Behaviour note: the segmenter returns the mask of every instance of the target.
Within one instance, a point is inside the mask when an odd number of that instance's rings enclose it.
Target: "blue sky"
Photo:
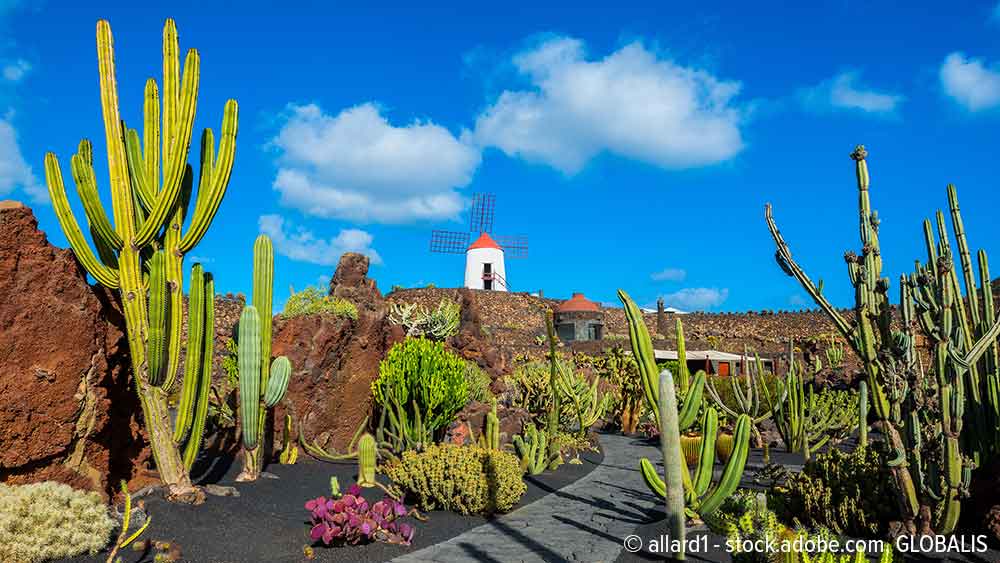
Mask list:
[[[227,197],[206,239],[191,253],[214,272],[221,291],[249,291],[253,239],[262,229],[272,235],[277,250],[276,297],[326,278],[343,250],[360,250],[373,256],[371,274],[384,292],[397,285],[457,286],[462,281],[463,257],[428,253],[431,228],[464,230],[472,192],[497,193],[496,233],[529,235],[530,258],[506,265],[511,289],[565,297],[578,290],[599,301],[614,302],[616,288],[625,288],[644,306],[661,297],[682,310],[801,309],[805,294],[777,268],[762,212],[768,200],[795,255],[813,276],[825,278],[828,296],[842,306],[852,299],[841,254],[857,246],[856,195],[850,151],[857,142],[867,146],[888,274],[894,277],[923,255],[920,220],[946,203],[945,184],[957,184],[972,246],[1000,252],[994,205],[998,174],[996,133],[1000,124],[1000,7],[994,2],[965,2],[936,11],[902,2],[626,2],[366,3],[226,2],[118,3],[0,2],[0,196],[30,201],[53,243],[66,245],[45,195],[42,161],[45,151],[56,151],[68,177],[68,160],[80,138],[94,139],[98,179],[106,190],[94,31],[97,18],[109,18],[114,33],[119,87],[125,120],[139,122],[144,80],[160,76],[160,40],[165,17],[177,20],[182,50],[199,48],[203,68],[196,126],[218,129],[225,99],[236,98],[241,108],[236,162]]]

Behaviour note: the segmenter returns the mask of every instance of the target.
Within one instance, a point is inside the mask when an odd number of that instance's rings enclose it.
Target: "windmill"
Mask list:
[[[500,291],[508,291],[508,287],[504,262],[505,258],[522,259],[528,257],[528,241],[526,235],[498,236],[492,234],[495,211],[496,195],[489,193],[475,193],[473,199],[468,232],[440,230],[431,230],[430,251],[434,253],[457,254],[466,254],[465,280],[464,288]],[[471,235],[477,235],[476,239],[470,244]]]

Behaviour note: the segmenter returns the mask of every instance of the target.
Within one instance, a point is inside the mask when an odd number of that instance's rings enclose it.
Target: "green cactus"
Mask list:
[[[948,534],[955,530],[961,509],[961,501],[975,466],[987,466],[1000,452],[1000,351],[997,345],[1000,323],[995,314],[986,252],[978,253],[978,288],[954,185],[947,188],[949,208],[965,287],[964,299],[943,212],[936,213],[936,232],[929,219],[923,225],[927,262],[917,262],[915,273],[899,277],[900,322],[895,324],[889,298],[890,280],[882,276],[883,257],[879,246],[879,216],[871,208],[866,149],[859,145],[851,155],[856,165],[862,253],[847,252],[848,274],[855,291],[854,317],[849,320],[828,301],[794,259],[773,218],[770,204],[765,209],[765,218],[777,249],[775,257],[784,272],[797,280],[829,318],[861,362],[874,411],[882,431],[899,508],[898,520],[903,524],[902,534]],[[925,373],[914,348],[918,329],[931,347],[930,373]]]
[[[357,484],[362,487],[372,487],[376,486],[375,476],[377,447],[375,437],[368,433],[363,434],[358,442],[358,471]]]
[[[867,383],[863,381],[860,383],[858,397],[858,426],[859,432],[858,447],[863,449],[867,447],[868,439],[868,409],[869,405],[868,400]]]
[[[534,424],[530,423],[524,427],[523,435],[514,436],[513,440],[516,450],[521,458],[521,471],[530,475],[537,475],[548,469],[555,469],[561,460],[561,455],[556,447],[554,451],[548,446],[552,440],[544,430],[538,430]]]
[[[679,541],[680,551],[674,553],[668,552],[664,554],[679,560],[685,560],[686,517],[685,508],[685,493],[687,489],[683,475],[688,469],[682,469],[679,461],[684,459],[681,449],[679,424],[677,412],[677,404],[672,376],[668,369],[660,373],[659,388],[659,418],[661,422],[661,449],[664,465],[664,477],[662,481],[664,493],[667,535],[669,547],[675,541]],[[644,458],[641,462],[644,476],[651,468],[651,464]],[[647,477],[647,483],[651,478]]]
[[[283,465],[294,465],[297,461],[299,453],[299,448],[297,443],[294,438],[293,427],[293,420],[290,414],[285,414],[282,435],[282,448],[279,458],[279,462]]]
[[[613,398],[610,394],[599,392],[599,386],[602,379],[599,375],[589,384],[580,376],[573,372],[563,364],[557,364],[557,373],[556,384],[560,391],[560,397],[565,398],[576,414],[578,427],[577,434],[580,439],[586,438],[588,431],[605,413],[610,406]]]
[[[237,128],[237,103],[230,99],[225,106],[218,155],[210,128],[203,133],[197,196],[193,195],[194,174],[187,163],[199,83],[200,56],[195,49],[187,53],[182,78],[175,21],[167,19],[163,33],[163,61],[162,128],[160,94],[155,80],[149,79],[145,86],[142,139],[137,131],[126,127],[119,109],[112,35],[109,22],[102,20],[96,25],[101,99],[109,166],[113,224],[99,197],[90,141],[82,140],[70,166],[96,252],[91,249],[69,204],[58,159],[52,152],[45,155],[45,173],[51,201],[61,227],[77,259],[99,283],[120,293],[133,374],[143,411],[145,425],[160,478],[175,495],[195,494],[177,438],[187,438],[197,418],[195,398],[201,396],[198,380],[204,371],[195,361],[185,369],[185,422],[180,432],[172,429],[166,401],[179,369],[183,315],[183,257],[199,243],[215,215],[228,186],[234,157]],[[215,334],[212,326],[199,327],[189,322],[188,330],[203,334],[201,342],[189,340],[189,356]],[[186,217],[193,199],[193,216]]]
[[[478,440],[478,445],[484,449],[497,450],[501,449],[500,433],[499,428],[499,419],[497,415],[497,405],[495,397],[492,402],[492,410],[485,415],[484,430]]]
[[[700,370],[690,382],[684,402],[677,408],[678,398],[674,397],[672,401],[677,412],[676,421],[663,419],[662,412],[671,412],[660,404],[662,397],[662,375],[655,390],[648,387],[650,381],[647,376],[656,365],[651,341],[641,312],[627,293],[619,289],[618,294],[624,306],[632,340],[632,348],[643,375],[644,394],[656,409],[656,419],[661,431],[661,445],[665,435],[674,436],[687,429],[697,420],[699,411],[703,411],[701,418],[701,433],[702,439],[699,461],[692,476],[686,466],[680,471],[683,482],[684,495],[687,508],[704,519],[710,519],[725,499],[735,492],[743,475],[749,451],[751,419],[747,414],[738,415],[736,422],[733,451],[716,486],[711,488],[716,452],[715,444],[718,433],[718,411],[703,404],[702,390],[705,385],[705,374]],[[657,473],[654,465],[647,458],[641,458],[640,469],[647,484],[654,493],[665,498],[668,492],[667,486]],[[686,365],[686,354],[682,353],[684,342],[682,324],[678,322],[679,365]],[[669,462],[679,464],[685,463],[679,444],[679,437],[676,453]]]
[[[794,356],[794,344],[790,341],[788,347],[788,357],[789,367],[785,379],[786,400],[777,403],[774,408],[775,422],[788,451],[802,453],[809,460],[812,453],[829,443],[835,443],[845,438],[856,422],[858,401],[848,392],[828,390],[820,393],[815,392],[812,385],[806,385],[804,375]]]
[[[548,343],[550,368],[549,387],[552,400],[552,407],[547,414],[545,433],[547,440],[547,450],[538,454],[547,459],[551,459],[550,465],[554,464],[553,469],[563,462],[559,444],[553,438],[558,434],[560,421],[562,413],[562,404],[565,398],[560,392],[558,383],[559,375],[559,362],[556,351],[556,339],[552,309],[546,309],[546,334]]]
[[[831,335],[829,338],[829,343],[825,351],[829,366],[834,369],[838,369],[842,366],[845,354],[844,347]]]
[[[237,481],[255,481],[266,463],[265,452],[270,446],[259,447],[267,428],[268,411],[282,400],[288,388],[292,367],[287,357],[281,356],[271,361],[271,337],[273,281],[273,250],[270,238],[262,234],[257,237],[254,247],[254,267],[253,304],[244,308],[239,324],[238,358],[240,391],[240,407],[243,444],[243,469],[238,477]]]

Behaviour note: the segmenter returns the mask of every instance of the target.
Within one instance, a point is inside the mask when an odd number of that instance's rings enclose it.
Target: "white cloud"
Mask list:
[[[805,299],[801,294],[792,294],[788,299],[788,304],[792,306],[804,306],[809,304],[810,302]]]
[[[7,64],[6,63],[0,72],[5,80],[12,82],[18,82],[23,79],[26,74],[31,70],[31,66],[25,59],[19,59],[15,61]]]
[[[214,258],[195,255],[190,255],[187,257],[190,263],[194,263],[209,264],[215,262]]]
[[[293,260],[322,265],[336,265],[344,252],[355,252],[366,255],[373,264],[381,264],[382,260],[377,251],[371,247],[373,236],[365,231],[356,229],[342,229],[337,236],[328,240],[316,237],[313,233],[303,227],[293,228],[290,224],[286,230],[284,218],[279,215],[272,214],[260,216],[258,224],[261,232],[270,236],[277,252]]]
[[[667,305],[683,310],[701,310],[708,309],[719,306],[728,298],[729,292],[727,288],[686,288],[664,296],[664,299]]]
[[[390,124],[375,104],[367,103],[340,111],[336,116],[327,115],[316,105],[290,106],[290,116],[272,143],[279,151],[279,170],[272,187],[281,194],[281,203],[313,216],[365,222],[397,223],[455,217],[466,205],[455,189],[469,184],[480,162],[480,150],[459,140],[446,129],[430,122],[419,121],[400,127]]]
[[[875,90],[860,83],[860,73],[853,71],[841,73],[813,87],[802,90],[800,94],[807,108],[818,110],[837,109],[854,110],[872,114],[894,114],[905,99],[902,95]]]
[[[707,71],[681,65],[647,50],[640,42],[632,43],[599,60],[587,60],[582,41],[565,37],[552,39],[514,57],[513,62],[518,71],[530,79],[533,90],[506,91],[477,117],[474,131],[463,134],[482,146],[496,146],[508,155],[548,164],[570,175],[580,170],[591,158],[604,151],[667,168],[689,168],[722,162],[735,156],[744,147],[740,127],[745,111],[732,102],[742,88],[740,82],[720,80]]]
[[[0,196],[6,195],[18,188],[24,191],[33,202],[48,202],[48,193],[46,187],[40,184],[33,172],[32,168],[25,160],[18,145],[17,132],[12,123],[7,119],[0,119]]]
[[[651,279],[655,281],[683,281],[686,277],[686,271],[678,268],[665,268],[665,269],[651,274]]]
[[[1000,65],[996,64],[986,65],[983,59],[967,58],[962,52],[953,52],[946,57],[940,69],[939,74],[944,92],[958,103],[969,111],[974,112],[1000,106]]]

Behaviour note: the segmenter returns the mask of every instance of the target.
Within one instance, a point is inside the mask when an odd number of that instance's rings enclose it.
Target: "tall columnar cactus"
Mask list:
[[[377,448],[375,437],[368,433],[363,434],[358,442],[358,472],[357,483],[359,486],[368,488],[376,486],[375,476]]]
[[[861,448],[866,448],[868,443],[868,411],[869,407],[867,387],[867,383],[863,381],[860,383],[858,397],[858,427],[859,431],[858,446]]]
[[[812,385],[806,385],[804,374],[794,355],[794,343],[788,342],[788,371],[785,377],[786,400],[776,404],[774,408],[776,426],[786,446],[787,451],[801,453],[808,460],[813,452],[818,450],[829,442],[836,442],[844,438],[855,425],[857,414],[857,401],[849,392],[828,390],[821,393],[815,392]]]
[[[863,365],[869,396],[889,450],[888,464],[897,492],[899,518],[908,533],[947,534],[954,530],[960,513],[960,499],[969,482],[973,467],[996,458],[1000,444],[1000,352],[997,345],[1000,321],[996,319],[986,253],[978,251],[978,287],[954,186],[948,186],[948,200],[965,289],[963,296],[943,212],[936,213],[936,230],[928,219],[923,223],[928,262],[918,263],[914,274],[899,276],[900,324],[894,324],[889,297],[890,280],[883,277],[878,215],[871,209],[866,149],[859,145],[851,155],[855,163],[859,200],[861,253],[847,252],[848,274],[855,291],[854,318],[848,319],[832,306],[800,266],[796,263],[773,218],[770,204],[765,209],[766,221],[776,245],[776,258],[783,271],[796,279],[831,320]],[[926,375],[916,355],[915,342],[918,329],[930,345],[931,373]]]
[[[718,414],[715,409],[704,405],[702,390],[705,385],[705,372],[699,371],[691,381],[683,404],[676,406],[679,401],[676,397],[672,398],[677,415],[675,424],[663,417],[662,393],[661,389],[662,379],[658,379],[656,389],[647,388],[651,380],[646,376],[652,373],[656,366],[652,343],[641,312],[625,291],[619,290],[618,294],[624,306],[632,340],[632,349],[643,375],[644,394],[656,409],[656,418],[661,430],[661,441],[665,435],[676,435],[689,428],[697,421],[699,412],[704,406],[704,413],[701,419],[701,430],[702,440],[698,462],[693,478],[686,465],[681,472],[686,504],[689,509],[703,518],[711,518],[722,502],[736,490],[742,477],[749,451],[751,419],[743,413],[737,417],[733,452],[726,464],[721,477],[715,487],[711,489],[716,452],[715,444],[718,433]],[[652,491],[663,498],[668,494],[667,484],[659,477],[653,464],[643,457],[640,461],[640,468],[645,481]],[[678,437],[678,453],[670,462],[682,465],[685,461],[679,450],[679,441]],[[683,349],[684,340],[682,328],[677,333],[679,350]],[[679,353],[679,364],[686,364],[686,355]]]
[[[163,98],[154,79],[146,81],[143,109],[143,134],[127,127],[119,110],[112,35],[108,21],[100,20],[96,26],[101,100],[108,160],[113,224],[98,193],[91,143],[84,139],[71,159],[71,168],[96,253],[91,249],[70,206],[57,157],[52,152],[45,155],[46,180],[55,213],[77,259],[98,282],[120,294],[125,320],[133,374],[143,411],[143,417],[160,478],[176,495],[189,494],[194,490],[173,431],[166,401],[178,371],[183,317],[182,258],[201,241],[215,215],[228,186],[234,157],[237,128],[237,103],[231,99],[225,105],[218,153],[211,129],[203,132],[197,195],[193,195],[194,176],[188,160],[199,82],[200,56],[195,49],[187,53],[182,77],[176,28],[173,20],[166,20],[163,33]],[[202,376],[200,367],[185,369],[185,378]],[[200,390],[199,384],[185,381],[184,387]],[[215,331],[207,324],[203,330],[209,339]],[[190,422],[198,419],[189,412],[184,415]],[[187,216],[193,199],[193,214]],[[186,428],[179,436],[188,436]]]
[[[662,455],[664,464],[664,475],[663,479],[668,546],[679,545],[679,552],[665,554],[679,560],[685,560],[686,517],[685,508],[685,484],[683,475],[686,471],[677,460],[685,459],[681,451],[677,404],[672,375],[668,369],[660,373],[659,385],[661,434],[660,438]]]
[[[267,422],[267,411],[281,401],[287,389],[292,369],[290,361],[284,355],[271,361],[271,337],[273,281],[273,250],[270,238],[262,234],[256,239],[254,247],[254,268],[253,305],[245,307],[240,319],[238,353],[240,388],[240,407],[244,452],[244,468],[236,480],[245,481],[255,481],[266,462],[265,455],[268,446],[260,447],[259,441],[266,438]]]
[[[553,460],[549,464],[553,470],[563,462],[559,443],[555,439],[559,430],[559,422],[561,418],[562,404],[565,399],[558,385],[559,373],[553,313],[550,308],[546,313],[546,326],[549,349],[550,372],[549,387],[553,405],[547,414],[546,426],[544,432],[547,443],[547,449],[539,454],[544,458]]]

